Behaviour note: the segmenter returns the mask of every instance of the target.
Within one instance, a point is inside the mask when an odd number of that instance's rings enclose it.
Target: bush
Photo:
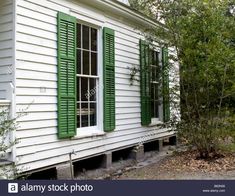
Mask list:
[[[201,158],[208,158],[218,153],[220,141],[234,134],[234,124],[230,121],[234,121],[235,79],[235,21],[234,8],[235,2],[232,0],[216,0],[212,1],[202,0],[197,1],[191,0],[173,0],[169,1],[163,0],[142,0],[140,5],[134,8],[138,9],[142,5],[148,5],[147,12],[144,10],[145,13],[152,12],[159,17],[159,19],[165,22],[164,27],[159,26],[148,31],[152,41],[157,37],[156,42],[165,47],[173,48],[177,57],[170,56],[170,62],[176,61],[179,65],[180,79],[180,85],[170,89],[171,95],[171,105],[174,111],[180,109],[181,122],[177,121],[178,117],[178,112],[171,114],[172,119],[169,125],[172,129],[177,129],[179,136],[181,136],[191,145],[196,147],[199,153]],[[174,63],[170,64],[168,68],[174,67]],[[174,81],[175,76],[171,74],[171,77]],[[180,99],[180,107],[177,101]]]

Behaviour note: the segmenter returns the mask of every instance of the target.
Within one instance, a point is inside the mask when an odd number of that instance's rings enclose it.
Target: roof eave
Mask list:
[[[155,27],[159,26],[164,28],[165,26],[164,24],[147,16],[140,12],[131,8],[131,7],[123,3],[119,2],[115,0],[78,0],[81,2],[88,5],[95,7],[99,9],[103,9],[103,11],[111,13],[114,13],[126,19],[130,22],[138,24],[145,27]]]
[[[112,1],[112,5],[116,7],[118,6],[119,9],[124,11],[130,15],[131,16],[137,18],[141,21],[149,25],[154,26],[160,26],[164,27],[164,24],[144,14],[136,10],[125,4],[115,0],[104,0],[102,1],[109,3],[107,4],[111,4]]]

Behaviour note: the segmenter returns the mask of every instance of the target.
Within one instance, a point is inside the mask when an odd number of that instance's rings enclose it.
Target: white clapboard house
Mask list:
[[[169,102],[158,96],[158,91],[161,86],[158,81],[157,77],[153,77],[158,66],[164,66],[167,62],[167,49],[158,48],[149,51],[143,35],[144,29],[161,24],[130,8],[128,1],[106,0],[0,0],[0,108],[9,107],[11,116],[16,117],[21,112],[26,110],[27,114],[17,118],[18,127],[16,131],[8,135],[10,140],[18,139],[18,144],[9,150],[5,157],[8,161],[15,162],[19,168],[23,168],[23,172],[36,171],[57,166],[68,162],[70,153],[74,152],[72,156],[72,161],[77,161],[127,148],[137,146],[144,137],[144,142],[173,137],[174,133],[158,125],[170,118]],[[130,68],[134,66],[139,67],[142,71],[135,74],[140,81],[130,81]],[[152,66],[151,81],[145,70],[147,66]],[[153,56],[151,62],[149,56]],[[158,100],[164,100],[161,104]]]

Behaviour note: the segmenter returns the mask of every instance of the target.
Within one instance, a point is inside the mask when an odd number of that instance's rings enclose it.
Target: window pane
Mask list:
[[[91,103],[90,106],[90,126],[95,126],[96,124],[96,103]]]
[[[154,118],[154,100],[151,99],[151,117]]]
[[[96,97],[97,95],[96,94],[97,90],[96,83],[96,79],[92,78],[90,78],[90,89],[89,93],[90,101],[96,101]]]
[[[155,111],[154,106],[154,86],[152,82],[151,84],[151,117],[154,118],[154,109]]]
[[[88,105],[89,104],[85,103],[80,104],[82,105],[81,113],[82,127],[87,127],[88,125]]]
[[[93,51],[97,51],[97,30],[92,28],[91,29],[91,50]]]
[[[81,50],[77,50],[77,74],[81,74]]]
[[[159,66],[159,52],[156,52],[156,65]]]
[[[158,101],[158,84],[155,84],[155,101]]]
[[[151,81],[156,81],[156,73],[155,75],[156,72],[155,71],[156,69],[153,65],[151,68]]]
[[[158,118],[159,116],[159,111],[158,106],[159,108],[158,99],[159,99],[158,94],[159,94],[158,91],[158,84],[155,84],[155,117]]]
[[[83,51],[83,74],[85,75],[89,75],[89,52],[87,51]]]
[[[80,85],[79,87],[80,81],[81,80],[78,76],[77,78],[77,86],[76,84],[77,88],[77,101],[81,101],[80,98]]]
[[[89,49],[89,27],[83,25],[83,49]]]
[[[159,116],[159,111],[158,106],[159,108],[158,95],[158,84],[154,83],[152,83],[151,86],[151,117],[154,118],[158,118]]]
[[[154,85],[155,84],[151,83],[151,100],[154,100]]]
[[[159,83],[160,81],[159,82],[160,79],[161,68],[159,64],[156,69],[156,74],[157,80]]]
[[[91,56],[91,75],[97,75],[97,53],[93,53],[92,51]]]
[[[88,99],[89,94],[88,91],[88,78],[81,78],[81,100],[83,101],[87,101]]]
[[[150,50],[150,61],[153,66],[154,63],[154,51],[152,50]]]
[[[157,52],[153,51],[152,56],[153,61],[153,65],[156,65],[156,53]]]
[[[80,103],[77,103],[77,128],[80,128]]]
[[[155,103],[155,117],[158,118],[159,116],[159,112],[158,105],[159,107],[157,100]]]
[[[80,48],[81,48],[81,25],[79,24],[77,24],[77,47]]]

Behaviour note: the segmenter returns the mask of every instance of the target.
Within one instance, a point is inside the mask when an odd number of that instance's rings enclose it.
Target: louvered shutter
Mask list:
[[[115,129],[115,45],[115,39],[114,30],[105,27],[103,30],[103,58],[104,66],[103,65],[104,84],[104,131],[109,132],[107,131],[111,131]]]
[[[150,64],[149,66],[150,60],[149,47],[147,43],[145,41],[141,40],[140,41],[140,78],[141,96],[141,123],[144,127],[145,126],[151,123],[151,105],[150,86]]]
[[[168,50],[167,48],[163,48],[162,51],[162,58],[163,76],[163,121],[166,122],[170,120],[170,110],[169,93],[169,69]]]
[[[76,18],[70,16],[63,13],[59,12],[57,17],[58,21],[58,64],[58,138],[66,138],[74,136],[76,133]]]

